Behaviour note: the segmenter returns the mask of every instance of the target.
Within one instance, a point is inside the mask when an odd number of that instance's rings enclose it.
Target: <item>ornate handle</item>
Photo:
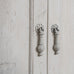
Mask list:
[[[36,27],[37,36],[38,36],[37,49],[36,47],[38,54],[38,56],[42,56],[42,52],[44,51],[44,26],[42,24],[38,24]]]
[[[59,31],[58,26],[59,25],[55,24],[51,26],[51,30],[53,34],[54,40],[53,48],[55,56],[57,53],[58,55],[59,45],[58,41],[59,42],[58,38],[59,36]]]

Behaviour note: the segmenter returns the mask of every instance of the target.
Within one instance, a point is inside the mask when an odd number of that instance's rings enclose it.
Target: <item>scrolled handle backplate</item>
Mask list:
[[[42,56],[42,52],[44,51],[44,26],[42,24],[38,24],[35,28],[36,28],[37,37],[38,37],[37,45],[36,49],[38,53],[38,56]]]
[[[55,24],[51,26],[51,30],[53,35],[54,40],[53,44],[54,42],[53,47],[54,53],[55,55],[58,54],[59,48],[59,28],[57,24]]]

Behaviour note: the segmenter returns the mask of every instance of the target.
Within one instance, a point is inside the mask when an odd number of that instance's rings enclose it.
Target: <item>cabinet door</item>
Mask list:
[[[74,70],[74,0],[49,0],[49,26],[48,35],[49,33],[48,37],[49,39],[48,38],[48,43],[49,47],[48,45],[49,52],[48,50],[48,74],[73,74],[74,72],[73,68]],[[59,51],[57,55],[54,55],[53,47],[52,49],[54,43],[52,31],[51,33],[51,27],[53,24],[57,24],[59,28],[59,42],[58,47],[59,45]]]
[[[29,60],[30,58],[29,63],[30,61],[29,68],[29,73],[32,74],[47,74],[47,0],[30,0],[29,4],[30,3],[29,5],[30,9],[30,16],[29,14],[30,18],[29,20],[30,24],[30,56]]]

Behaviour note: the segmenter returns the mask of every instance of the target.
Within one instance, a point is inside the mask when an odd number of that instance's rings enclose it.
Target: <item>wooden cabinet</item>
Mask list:
[[[74,49],[73,51],[74,45],[73,47],[74,43],[73,30],[74,30],[73,25],[74,21],[73,20],[74,16],[73,18],[74,13],[72,12],[74,12],[73,7],[74,9],[74,1],[72,0],[38,0],[40,1],[36,0],[32,0],[33,4],[32,4],[33,6],[31,10],[32,14],[33,13],[32,17],[33,17],[31,21],[33,20],[33,21],[31,25],[32,25],[32,30],[34,30],[30,32],[32,32],[32,36],[30,37],[32,37],[31,41],[33,45],[32,46],[32,59],[31,61],[33,62],[31,67],[32,69],[32,74],[72,74],[74,73],[73,69],[74,65],[73,59],[74,53],[73,55],[74,51],[73,53]],[[40,24],[44,25],[44,30],[45,34],[44,32],[45,40],[44,38],[45,43],[43,44],[45,44],[44,53],[42,56],[38,57],[37,54],[36,49],[37,43],[36,45],[37,40],[37,36],[35,30],[35,26],[38,24]],[[59,47],[58,54],[55,55],[53,50],[54,40],[55,36],[54,38],[53,34],[51,30],[51,26],[55,24],[57,24],[59,29],[58,40],[57,45],[58,49]]]
[[[73,26],[74,20],[73,22],[74,16],[74,1],[72,0],[0,0],[0,74],[73,74],[74,72],[74,51],[74,24]]]

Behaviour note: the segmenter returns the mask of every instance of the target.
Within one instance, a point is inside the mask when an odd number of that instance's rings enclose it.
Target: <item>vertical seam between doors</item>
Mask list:
[[[49,23],[49,0],[47,0],[47,74],[48,74],[48,35],[49,25],[48,27]]]
[[[34,0],[29,0],[29,74],[33,74],[33,56],[32,58],[33,54],[32,56],[32,49],[33,51],[32,46],[32,30],[33,32],[32,28],[33,30],[34,20]]]

